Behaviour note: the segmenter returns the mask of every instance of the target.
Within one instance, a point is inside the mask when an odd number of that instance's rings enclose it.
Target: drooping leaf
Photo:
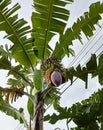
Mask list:
[[[20,108],[20,110],[18,110],[7,103],[1,98],[0,99],[0,110],[9,116],[13,117],[15,120],[19,120],[20,123],[24,123],[25,127],[28,127],[28,125],[23,113],[23,111],[22,112]],[[23,110],[23,109],[22,109],[22,110]]]
[[[6,88],[0,87],[0,91],[1,91],[3,96],[5,100],[5,101],[9,103],[9,102],[13,103],[15,100],[15,103],[18,98],[23,96],[24,90],[24,86],[16,86],[18,87],[14,86],[10,88]]]

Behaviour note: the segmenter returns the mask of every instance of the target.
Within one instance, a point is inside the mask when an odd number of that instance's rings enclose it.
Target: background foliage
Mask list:
[[[23,18],[19,20],[17,12],[21,7],[18,3],[11,7],[11,0],[0,0],[0,30],[1,32],[5,31],[6,33],[5,38],[11,41],[12,43],[9,47],[8,44],[0,46],[0,70],[8,70],[8,79],[7,83],[10,87],[0,87],[0,110],[10,116],[14,117],[14,119],[17,119],[22,123],[29,129],[31,129],[31,124],[29,124],[26,120],[23,112],[23,108],[18,109],[13,107],[11,103],[15,101],[24,95],[28,97],[27,107],[30,118],[30,123],[33,119],[35,114],[36,108],[36,102],[39,95],[41,93],[44,99],[45,106],[44,107],[44,112],[47,106],[53,104],[55,110],[57,110],[58,114],[48,115],[44,117],[44,120],[48,121],[52,124],[56,123],[58,120],[67,119],[67,128],[69,129],[68,125],[71,120],[78,126],[75,128],[70,128],[77,130],[88,130],[92,129],[97,130],[102,129],[103,125],[102,118],[102,99],[103,91],[102,89],[95,93],[89,98],[79,103],[74,104],[71,108],[65,107],[65,108],[60,106],[60,99],[61,93],[57,87],[50,86],[50,84],[45,83],[40,70],[37,66],[42,64],[44,60],[51,56],[57,57],[61,62],[65,56],[74,55],[74,51],[69,47],[73,45],[73,41],[77,39],[82,43],[82,32],[88,39],[94,35],[94,30],[96,30],[96,26],[102,18],[101,14],[103,13],[103,3],[98,2],[94,3],[89,7],[89,11],[84,13],[84,15],[79,17],[75,23],[70,27],[65,30],[66,25],[70,15],[70,11],[64,7],[68,4],[72,4],[74,0],[63,0],[65,1],[57,0],[49,0],[51,1],[45,0],[42,1],[38,0],[34,0],[33,6],[33,10],[31,18],[32,23],[32,27],[29,26],[27,22]],[[66,81],[71,79],[71,84],[73,83],[74,77],[78,78],[84,81],[87,89],[88,78],[88,74],[90,74],[94,77],[98,76],[98,81],[102,86],[103,82],[103,53],[98,57],[94,54],[92,54],[90,60],[82,68],[79,64],[75,69],[72,65],[70,68],[65,68],[66,76]],[[52,47],[51,40],[57,33],[59,36],[59,40],[55,44],[55,48]]]

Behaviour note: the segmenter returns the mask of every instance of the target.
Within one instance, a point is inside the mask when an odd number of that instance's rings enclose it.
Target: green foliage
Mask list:
[[[33,102],[29,99],[27,105],[28,110],[31,120],[33,120],[34,116],[34,106]]]
[[[0,58],[0,69],[4,69],[7,70],[11,68],[11,64],[5,56],[4,56]]]
[[[8,49],[8,45],[6,43],[5,47],[5,51],[4,48],[1,44],[0,49],[0,55],[5,56],[3,57],[8,57],[10,60],[11,56],[12,55],[9,55]]]
[[[92,77],[98,76],[99,83],[102,85],[103,83],[103,73],[102,75],[103,67],[103,61],[102,63],[103,59],[103,54],[99,57],[99,61],[98,63],[98,59],[95,54],[93,54],[88,62],[86,63],[85,67],[81,67],[79,64],[76,68],[72,67],[67,70],[67,77],[72,81],[73,81],[73,77],[75,77],[79,78],[85,82],[86,83],[86,87],[87,89],[88,75],[89,73],[90,75],[91,73]]]
[[[44,102],[45,104],[45,105],[49,106],[47,105],[53,104],[55,110],[57,108],[60,103],[60,95],[59,97],[60,94],[59,89],[55,87],[54,87],[50,89],[50,91],[46,94]]]
[[[31,32],[30,27],[27,25],[25,24],[27,23],[24,19],[20,19],[19,21],[18,16],[19,15],[15,14],[18,9],[20,9],[20,5],[19,4],[15,4],[14,6],[10,8],[11,7],[7,7],[11,4],[11,0],[3,0],[5,1],[0,1],[0,31],[4,31],[8,34],[4,37],[7,38],[14,44],[11,49],[12,55],[15,59],[16,61],[20,62],[20,64],[27,66],[25,67],[29,67],[31,66],[33,70],[33,66],[35,62],[35,58],[36,60],[32,47],[32,41],[33,39],[31,38],[27,39],[26,35],[30,33],[28,32]]]
[[[20,85],[24,85],[23,84],[22,80],[31,86],[32,86],[31,82],[28,81],[30,80],[25,77],[23,72],[19,70],[23,67],[20,65],[14,66],[16,67],[11,66],[11,63],[9,59],[7,58],[9,57],[5,57],[7,56],[3,54],[3,55],[0,59],[0,69],[9,70],[8,75],[12,75],[16,78],[15,81],[18,81],[14,83],[20,86]],[[11,82],[12,83],[13,83],[14,80],[15,79],[8,79],[8,82],[11,86]],[[14,85],[12,84],[12,86]],[[21,82],[18,82],[19,81]]]
[[[38,91],[41,94],[39,98],[43,100],[46,106],[53,104],[54,108],[58,111],[58,115],[54,113],[52,116],[48,115],[43,119],[47,120],[54,125],[58,120],[67,119],[68,124],[72,119],[77,126],[77,128],[71,128],[77,130],[98,130],[100,126],[103,130],[103,108],[102,104],[103,94],[103,90],[100,90],[88,99],[74,105],[70,108],[64,108],[60,107],[60,94],[59,89],[52,87],[45,83],[43,81],[40,70],[37,70],[36,67],[38,63],[41,64],[43,60],[51,56],[55,56],[62,60],[65,56],[70,54],[74,55],[74,51],[70,47],[74,40],[78,39],[82,42],[82,33],[84,33],[87,38],[93,36],[93,31],[96,29],[95,26],[101,18],[101,14],[103,13],[103,3],[98,2],[93,4],[89,7],[89,11],[84,13],[85,14],[76,20],[78,21],[74,23],[72,27],[64,31],[70,14],[70,12],[64,7],[68,4],[72,4],[73,0],[48,0],[34,0],[33,6],[35,11],[33,12],[31,17],[32,23],[32,29],[28,26],[26,21],[23,19],[19,19],[17,12],[21,7],[18,3],[11,7],[11,0],[0,0],[0,32],[5,31],[7,36],[3,37],[8,39],[13,43],[9,48],[6,44],[4,48],[4,46],[0,46],[0,69],[8,70],[8,76],[10,76],[7,82],[11,88],[15,86],[19,87],[22,86],[26,88],[27,92],[23,91],[23,92],[28,98],[27,109],[28,107],[28,112],[30,116],[30,120],[33,120],[34,116],[34,106],[36,105],[34,101],[34,96],[38,96]],[[84,67],[81,67],[79,64],[76,68],[72,67],[66,70],[66,78],[72,81],[74,77],[79,78],[85,82],[87,87],[88,78],[88,74],[92,74],[92,77],[98,76],[99,83],[102,85],[103,83],[103,54],[98,59],[94,53]],[[10,116],[14,117],[14,119],[19,119],[20,123],[24,123],[26,127],[28,127],[27,123],[24,117],[22,109],[18,110],[3,100],[2,95],[1,94],[0,102],[0,110]],[[55,45],[55,49],[53,50],[50,44],[50,42],[54,35],[59,34],[59,40]],[[36,89],[37,91],[36,95],[32,95],[31,90]],[[11,61],[15,61],[17,65],[11,65],[14,63]],[[1,88],[0,93],[3,91]],[[38,102],[38,110],[39,108]]]
[[[68,10],[64,8],[67,3],[70,3],[74,1],[72,0],[63,0],[65,1],[57,0],[49,0],[49,3],[48,0],[38,1],[40,0],[34,0],[34,8],[36,11],[32,13],[32,22],[34,30],[33,34],[32,34],[35,39],[34,44],[34,49],[38,51],[38,57],[41,59],[47,58],[50,54],[52,50],[51,47],[51,45],[49,45],[49,42],[55,33],[60,33],[58,34],[62,35],[67,21],[69,16],[69,12]]]
[[[45,121],[49,121],[51,124],[55,124],[57,121],[65,119],[67,119],[70,121],[68,122],[69,124],[71,120],[78,126],[75,128],[70,129],[73,130],[91,130],[91,129],[95,130],[99,130],[103,128],[102,123],[103,125],[103,99],[102,101],[103,97],[103,89],[99,90],[97,90],[99,91],[93,94],[87,99],[82,101],[81,103],[77,103],[72,106],[73,107],[67,108],[68,107],[63,108],[59,106],[58,106],[57,110],[58,114],[54,114],[50,116],[50,115],[45,116],[44,119]]]
[[[97,2],[95,3],[93,3],[89,8],[89,12],[85,12],[84,15],[85,16],[79,16],[81,17],[76,20],[78,21],[74,23],[71,28],[68,28],[65,33],[65,34],[60,36],[59,42],[56,43],[56,46],[53,52],[53,55],[59,57],[60,59],[64,57],[66,53],[67,54],[69,54],[70,53],[68,48],[71,44],[72,46],[73,40],[76,40],[77,39],[81,41],[82,40],[82,36],[81,33],[83,32],[88,39],[89,37],[93,36],[93,32],[96,28],[95,27],[96,24],[98,24],[98,22],[101,18],[102,19],[101,15],[103,12],[103,3]]]
[[[14,118],[15,119],[19,120],[21,124],[22,123],[26,126],[24,127],[28,127],[27,121],[26,121],[24,116],[23,109],[21,108],[18,110],[10,105],[5,101],[2,99],[1,94],[0,97],[0,110],[10,116]]]
[[[41,71],[36,69],[34,72],[34,73],[33,83],[35,87],[39,92],[41,90],[42,86],[42,80]]]
[[[99,65],[98,70],[96,73],[99,77],[97,78],[99,78],[99,82],[103,85],[103,72],[102,74],[103,70],[103,55],[101,55],[99,59],[99,63],[100,67]]]

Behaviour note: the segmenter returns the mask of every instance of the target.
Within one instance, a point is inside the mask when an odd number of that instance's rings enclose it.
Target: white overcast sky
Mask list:
[[[62,96],[61,101],[61,105],[64,106],[70,106],[76,102],[80,101],[88,97],[101,86],[99,84],[97,81],[97,78],[96,78],[92,80],[89,80],[88,87],[88,89],[85,89],[85,86],[83,81],[77,80]],[[91,44],[85,48],[84,46],[85,53],[84,53],[78,57],[80,58],[77,59],[73,65],[77,65],[79,63],[83,64],[86,60],[87,62],[88,57],[97,50],[97,48],[101,47],[100,49],[99,50],[97,53],[97,56],[103,49],[103,45],[102,48],[101,46],[103,43],[102,44],[103,38],[101,37],[103,33],[103,29],[101,32],[100,31],[98,36],[96,33],[96,37],[89,42],[86,41],[88,40],[84,40],[84,43]],[[79,16],[83,14],[83,12],[87,11],[90,4],[99,0],[74,0],[74,3],[66,7],[71,9],[71,15],[68,23],[68,27],[72,25],[72,24]],[[19,125],[18,121],[16,121],[12,118],[7,116],[3,113],[0,112],[0,129],[3,130],[24,130],[24,127],[20,125]],[[30,20],[31,20],[32,4],[33,0],[12,0],[14,4],[15,3],[19,2],[21,6],[22,7],[18,13],[20,18],[24,18],[31,24]],[[61,130],[65,129],[65,130],[67,129],[64,121],[60,121],[53,125],[52,125],[46,122],[44,124],[44,130],[53,130],[58,127],[62,128],[61,129]],[[16,107],[22,107],[26,108],[25,98],[27,98],[24,95],[23,99],[19,99],[16,103],[12,104]],[[0,71],[0,86],[5,86],[6,78],[6,74],[4,71]],[[74,48],[76,48],[75,49],[77,55],[83,46],[77,41],[73,42],[76,44]],[[67,58],[65,64],[66,68],[70,63],[73,58]],[[52,113],[53,111],[52,107],[49,109],[48,109],[47,113]],[[62,91],[67,87],[65,86],[60,90]],[[8,39],[7,41],[2,40],[0,41],[8,43]],[[26,115],[27,115],[27,111],[25,110]],[[98,44],[95,43],[98,41]],[[89,53],[88,51],[89,49],[90,49]],[[1,36],[0,35],[0,38],[1,40]],[[95,46],[92,45],[95,44]],[[25,117],[28,118],[28,116]],[[0,34],[1,35],[2,35],[1,33]],[[88,54],[86,53],[88,52]]]

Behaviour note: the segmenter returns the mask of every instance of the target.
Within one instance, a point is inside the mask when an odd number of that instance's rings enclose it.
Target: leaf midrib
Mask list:
[[[45,57],[45,53],[47,44],[47,39],[49,28],[49,26],[51,22],[51,16],[52,12],[51,14],[52,10],[53,0],[51,0],[49,4],[50,9],[49,12],[48,19],[46,32],[45,37],[43,51],[43,55],[42,59],[43,61]]]
[[[4,20],[8,25],[11,29],[11,30],[18,40],[18,42],[22,48],[24,53],[25,53],[26,56],[30,64],[33,71],[34,71],[34,68],[30,59],[28,55],[25,50],[24,45],[23,47],[22,43],[17,34],[13,28],[13,26],[11,26],[11,25],[7,19],[3,14],[1,10],[0,11],[1,14],[4,19]]]
[[[8,67],[8,70],[12,71],[18,75],[19,76],[32,87],[34,86],[21,74],[17,71],[16,71],[10,66],[6,64],[0,62],[1,65],[6,67],[7,69]]]
[[[4,107],[5,107],[13,112],[14,111],[17,115],[15,116],[18,116],[19,114],[19,116],[23,121],[25,124],[27,128],[28,126],[28,125],[22,113],[21,113],[15,108],[14,108],[8,104],[2,101],[3,105],[4,103]],[[16,117],[17,119],[19,118],[17,117]]]

